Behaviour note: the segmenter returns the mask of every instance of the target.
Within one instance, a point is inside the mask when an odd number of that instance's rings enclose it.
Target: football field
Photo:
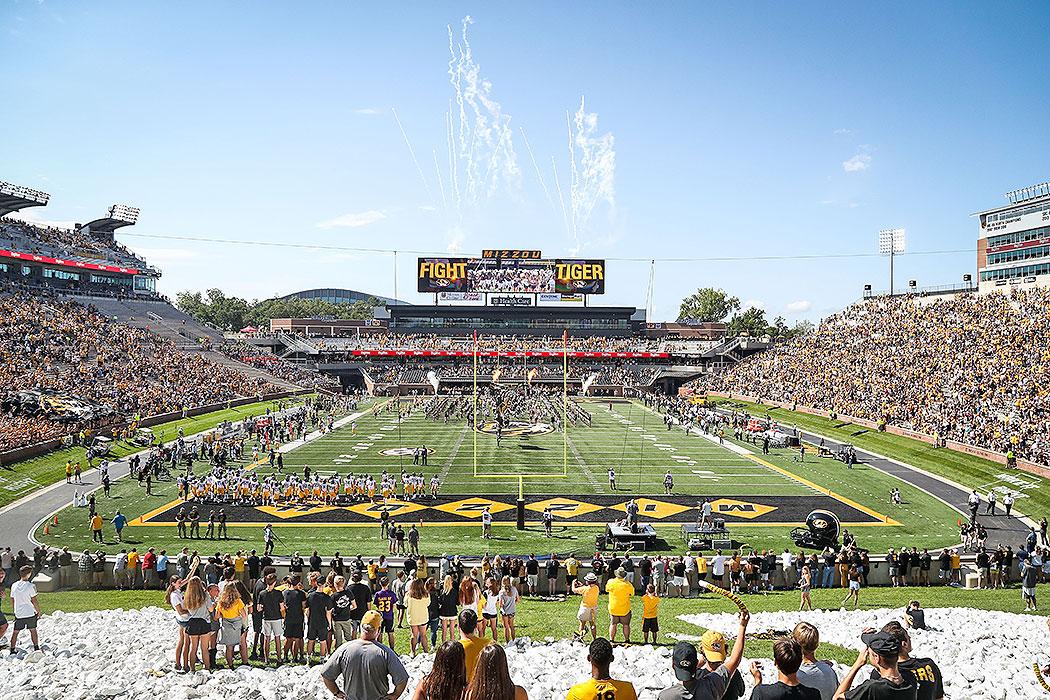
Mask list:
[[[789,529],[802,525],[811,509],[831,510],[870,547],[941,546],[952,542],[958,513],[923,491],[862,463],[849,470],[840,461],[810,457],[800,463],[797,450],[775,449],[766,455],[755,445],[686,432],[675,426],[669,431],[661,415],[638,402],[621,399],[576,399],[592,420],[570,424],[566,433],[543,423],[506,425],[499,441],[485,424],[473,432],[464,420],[432,420],[425,415],[426,398],[379,399],[374,405],[338,422],[335,430],[284,451],[284,473],[352,474],[379,477],[385,471],[399,479],[402,472],[423,475],[428,494],[409,500],[400,491],[387,501],[278,503],[271,506],[200,503],[203,520],[211,509],[225,508],[235,546],[260,547],[262,524],[272,523],[287,546],[378,554],[387,549],[378,527],[385,511],[391,522],[421,527],[426,546],[465,553],[503,551],[508,553],[589,548],[607,523],[623,518],[628,500],[637,500],[641,521],[655,526],[666,550],[682,547],[681,525],[697,522],[701,500],[710,500],[715,516],[724,518],[733,539],[760,547],[790,547]],[[195,542],[177,538],[174,516],[182,505],[171,482],[156,483],[148,497],[138,483],[123,480],[115,485],[113,505],[131,517],[132,542],[175,549]],[[64,518],[43,540],[80,548],[88,544],[89,533]],[[480,539],[480,518],[486,508],[493,515],[495,540]],[[555,515],[554,542],[544,537],[540,515],[547,508]],[[525,531],[515,528],[519,488],[525,504]],[[264,477],[275,471],[266,463],[241,463]],[[889,504],[889,490],[898,486],[905,499],[901,505]],[[437,498],[429,496],[430,479],[436,475],[442,483]],[[413,454],[426,445],[427,465],[413,464]],[[669,471],[674,479],[670,494],[664,490],[664,476]],[[608,469],[615,471],[615,488],[609,483]]]
[[[380,475],[384,470],[397,475],[403,470],[424,473],[428,484],[432,475],[440,477],[442,494],[488,495],[517,494],[519,475],[528,494],[664,494],[663,481],[668,470],[673,476],[675,493],[716,497],[738,495],[804,495],[813,491],[798,481],[706,439],[688,435],[678,428],[667,430],[661,415],[632,400],[585,401],[580,404],[592,417],[591,425],[570,425],[566,433],[542,424],[506,428],[498,446],[496,434],[471,430],[464,421],[457,424],[428,419],[420,409],[400,420],[396,411],[386,410],[377,417],[367,413],[354,422],[354,427],[345,426],[286,455],[284,468],[301,471],[305,466],[326,472]],[[424,446],[428,449],[428,466],[413,465],[412,450]],[[615,471],[617,489],[609,487],[608,469]]]

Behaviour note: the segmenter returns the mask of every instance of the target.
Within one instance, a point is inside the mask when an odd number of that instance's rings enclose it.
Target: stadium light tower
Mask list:
[[[878,232],[878,248],[879,254],[889,257],[889,293],[891,297],[894,292],[894,258],[896,255],[903,254],[905,250],[905,229],[901,228],[894,229],[885,229]]]

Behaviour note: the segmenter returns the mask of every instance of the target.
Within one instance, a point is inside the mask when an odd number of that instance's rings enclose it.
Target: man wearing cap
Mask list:
[[[409,674],[394,651],[377,641],[380,635],[383,617],[376,611],[367,611],[362,617],[360,637],[339,647],[321,668],[321,679],[337,700],[397,700],[405,691],[409,678]],[[337,685],[336,680],[342,676],[342,689]]]
[[[608,605],[610,617],[609,640],[615,644],[617,627],[622,626],[624,634],[624,643],[630,643],[631,599],[635,592],[633,584],[626,581],[626,572],[622,567],[615,570],[615,577],[606,584],[606,591],[609,595],[609,601]]]
[[[898,669],[905,676],[910,673],[914,677],[917,700],[944,700],[943,678],[939,668],[931,658],[911,657],[912,645],[909,633],[898,621],[892,621],[883,626],[882,633],[888,634],[899,642]],[[872,670],[871,679],[877,679],[880,675],[879,670]]]
[[[727,658],[725,651],[725,640],[722,635],[709,630],[702,639],[705,657],[711,662],[720,664],[714,671],[703,675],[697,674],[700,669],[696,648],[690,643],[683,641],[676,643],[672,656],[672,666],[676,679],[680,682],[661,691],[657,700],[721,700],[733,675],[736,671],[742,657],[745,635],[749,617],[749,613],[741,613],[737,636],[732,650]]]
[[[614,656],[612,644],[604,638],[596,638],[589,646],[587,659],[591,665],[591,676],[588,680],[573,686],[566,695],[566,700],[593,700],[597,698],[601,700],[636,700],[637,696],[634,686],[628,681],[612,680],[610,672],[610,667]]]
[[[596,625],[596,613],[600,591],[597,583],[598,579],[594,572],[590,572],[585,577],[583,583],[574,582],[572,586],[572,592],[581,596],[581,600],[577,618],[579,622],[579,629],[574,634],[574,640],[582,640],[589,625],[593,642],[597,638]]]
[[[901,674],[898,665],[898,659],[901,649],[900,641],[888,633],[869,630],[861,635],[861,639],[865,646],[858,656],[857,660],[841,681],[835,696],[835,700],[917,700],[917,689],[912,674]],[[870,662],[877,670],[877,677],[866,680],[860,685],[851,689],[854,679],[864,666]]]
[[[711,674],[718,672],[724,661],[727,647],[724,635],[720,632],[713,630],[708,630],[701,638],[701,649],[700,665],[695,677],[701,679]],[[736,700],[745,696],[746,688],[739,668],[728,674],[728,681],[721,700]]]

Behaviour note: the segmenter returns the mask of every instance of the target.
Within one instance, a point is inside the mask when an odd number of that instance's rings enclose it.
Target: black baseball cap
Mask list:
[[[674,673],[677,679],[681,681],[686,681],[693,678],[698,667],[698,655],[695,647],[691,643],[684,641],[678,641],[673,648],[672,661],[672,665]]]
[[[862,642],[870,649],[876,653],[885,656],[895,656],[899,654],[901,647],[900,641],[890,634],[886,632],[873,632],[860,635]]]

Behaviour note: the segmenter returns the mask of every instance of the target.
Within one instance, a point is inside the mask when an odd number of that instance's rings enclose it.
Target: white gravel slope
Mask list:
[[[168,610],[151,608],[128,611],[120,610],[46,616],[41,622],[42,652],[0,653],[0,695],[6,700],[153,700],[188,700],[198,698],[221,700],[302,700],[327,698],[317,667],[287,666],[276,669],[245,668],[183,675],[172,673],[176,627]],[[933,656],[946,676],[948,696],[954,699],[1024,699],[1046,697],[1031,672],[1031,663],[1044,648],[1048,635],[1045,619],[967,609],[929,610],[929,623],[943,631],[915,633],[917,654]],[[528,690],[531,700],[562,700],[570,686],[587,678],[586,646],[565,641],[520,642],[507,649],[514,680]],[[789,629],[802,618],[819,626],[824,641],[859,649],[858,632],[865,626],[879,626],[900,612],[878,611],[801,613],[757,613],[752,619],[752,630]],[[671,683],[669,648],[634,647],[617,649],[614,676],[633,681],[642,700],[654,700],[659,689]],[[699,614],[682,617],[692,623],[729,632],[735,630],[736,616]],[[404,659],[414,683],[429,669],[430,657]]]

